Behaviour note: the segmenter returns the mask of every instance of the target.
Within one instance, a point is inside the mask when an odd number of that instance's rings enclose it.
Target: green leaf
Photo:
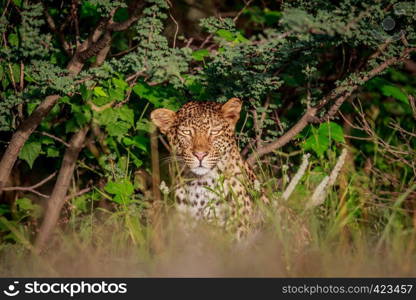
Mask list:
[[[88,123],[91,119],[91,111],[88,106],[84,105],[83,106],[79,106],[73,105],[72,108],[73,113],[76,121],[79,126],[83,126]]]
[[[124,90],[128,87],[128,84],[124,81],[120,79],[114,78],[112,78],[112,81],[114,85],[115,86],[119,89]]]
[[[106,126],[106,129],[109,135],[112,136],[117,137],[121,137],[127,134],[128,130],[132,127],[131,126],[129,123],[122,121],[117,121],[119,122],[112,123]]]
[[[122,141],[123,141],[124,145],[128,146],[132,146],[132,145],[142,150],[147,153],[147,147],[149,139],[143,136],[142,136],[137,135],[132,138],[128,137],[124,137]]]
[[[41,143],[37,141],[27,141],[23,147],[22,148],[19,154],[19,158],[26,161],[30,167],[31,169],[33,166],[34,162],[41,152]]]
[[[264,15],[265,21],[267,25],[273,25],[273,24],[278,22],[278,20],[282,17],[282,13],[278,11],[276,11],[270,10],[266,8],[264,12],[265,13]]]
[[[111,98],[107,97],[94,97],[92,100],[93,103],[99,106],[102,106],[111,102],[112,101]]]
[[[5,77],[4,77],[1,82],[3,89],[6,89],[9,84],[9,80]]]
[[[304,151],[312,149],[320,158],[329,147],[331,143],[331,139],[337,142],[344,142],[344,135],[342,127],[336,123],[332,122],[321,123],[318,129],[312,127],[311,133],[304,143],[303,147]]]
[[[80,17],[83,18],[93,18],[98,16],[99,14],[99,12],[97,10],[97,6],[91,3],[89,2],[91,1],[84,1],[80,2],[82,3],[80,11]]]
[[[80,89],[81,95],[84,101],[85,99],[85,101],[89,100],[92,94],[92,91],[89,89],[83,84],[84,85],[81,85]]]
[[[226,39],[225,40],[230,42],[234,40],[235,38],[234,34],[231,32],[227,30],[223,29],[219,29],[216,33],[219,37]]]
[[[143,162],[142,160],[141,160],[135,155],[130,151],[127,149],[130,156],[136,168],[138,168],[142,166]]]
[[[203,61],[205,57],[210,55],[209,51],[206,49],[199,49],[201,50],[197,50],[192,53],[192,57],[197,61]]]
[[[47,136],[41,136],[40,139],[41,144],[46,145],[51,145],[55,143],[55,141],[51,138]]]
[[[22,3],[22,0],[14,0],[12,1],[16,6],[21,7]]]
[[[133,88],[133,92],[137,94],[138,96],[147,100],[151,103],[158,107],[159,106],[160,106],[161,97],[155,93],[155,90],[153,89],[148,85],[144,83],[137,83]]]
[[[60,102],[58,103],[63,103],[71,105],[71,101],[70,97],[67,96],[63,96],[65,97],[61,97],[58,101]]]
[[[116,182],[112,181],[108,182],[104,189],[107,192],[114,195],[125,196],[127,197],[133,194],[134,190],[134,188],[132,184],[127,179],[123,179]]]
[[[109,97],[111,100],[115,100],[119,102],[124,100],[124,90],[118,89],[111,89],[107,92],[109,93]]]
[[[237,42],[248,42],[249,40],[243,36],[240,32],[237,32],[236,37],[234,41]]]
[[[123,199],[123,197],[119,195],[115,195],[112,199],[112,201],[117,202],[115,203],[122,204],[124,202]]]
[[[409,104],[409,101],[407,96],[401,89],[396,86],[390,85],[382,85],[380,89],[383,94],[384,95],[388,97],[392,97],[406,104]]]
[[[118,118],[119,119],[125,121],[131,125],[133,126],[134,124],[134,111],[126,106],[126,105],[123,106],[117,109],[116,110]]]
[[[32,203],[32,202],[30,199],[26,198],[20,198],[16,200],[16,206],[18,211],[27,214],[31,215],[36,218],[40,217],[42,212],[42,209],[40,205]]]
[[[80,212],[84,213],[88,211],[87,202],[88,196],[90,195],[83,195],[79,197],[76,197],[72,200],[72,204],[75,208],[77,210]]]
[[[73,119],[69,120],[65,123],[65,132],[68,133],[72,132],[76,132],[79,128],[77,125],[76,121]]]
[[[133,87],[133,92],[137,94],[140,97],[147,100],[151,103],[156,107],[162,107],[170,109],[175,110],[180,106],[181,100],[180,101],[181,95],[176,88],[170,85],[164,86],[150,86],[144,82],[140,82]]]
[[[303,147],[305,151],[308,150],[312,149],[318,156],[322,156],[323,154],[328,148],[330,144],[330,141],[328,137],[324,135],[319,135],[317,132],[311,136],[307,139],[306,140]]]
[[[94,93],[94,95],[98,96],[107,97],[107,95],[103,89],[102,87],[95,87],[93,91]]]
[[[144,131],[149,133],[152,132],[153,128],[153,126],[152,122],[146,119],[143,119],[136,123],[136,129],[139,130]]]
[[[129,16],[129,11],[126,7],[122,7],[118,9],[117,10],[114,16],[114,21],[118,22],[122,22],[127,20]]]
[[[8,42],[9,42],[11,46],[16,47],[18,47],[19,42],[17,34],[13,34],[15,33],[8,35]]]
[[[108,108],[100,112],[94,112],[94,117],[98,124],[102,126],[106,126],[112,124],[116,119],[117,115],[112,108]]]
[[[2,215],[10,213],[10,208],[9,204],[0,204],[0,216],[2,216]]]
[[[336,123],[332,122],[327,122],[321,124],[318,130],[318,134],[320,135],[324,135],[336,141],[337,142],[345,142],[343,130],[341,126]]]
[[[48,147],[47,150],[47,157],[52,157],[50,158],[59,157],[60,153],[58,149],[54,147]]]

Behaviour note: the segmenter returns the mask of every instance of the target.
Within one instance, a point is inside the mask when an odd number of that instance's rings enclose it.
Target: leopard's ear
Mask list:
[[[174,111],[168,109],[162,108],[161,108],[153,111],[152,111],[151,115],[151,119],[154,124],[160,129],[162,133],[166,133],[173,124],[176,114]]]
[[[226,103],[222,105],[221,110],[224,118],[234,127],[239,119],[242,105],[242,101],[240,99],[236,98],[230,98]]]

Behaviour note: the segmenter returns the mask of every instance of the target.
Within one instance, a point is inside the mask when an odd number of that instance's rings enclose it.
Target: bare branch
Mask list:
[[[234,24],[238,19],[239,19],[241,15],[244,11],[253,1],[254,0],[250,0],[246,1],[244,6],[236,15],[233,19]]]
[[[55,177],[56,173],[55,171],[54,173],[50,175],[46,178],[34,185],[26,187],[7,187],[3,188],[3,191],[27,191],[35,194],[40,196],[44,198],[49,198],[49,196],[41,193],[35,190],[37,188],[43,185]]]
[[[63,144],[64,146],[69,147],[69,144],[63,140],[53,135],[46,132],[34,131],[34,132],[42,135],[45,136],[49,137]]]
[[[21,149],[29,137],[41,122],[55,105],[60,97],[59,95],[50,95],[44,99],[41,103],[27,119],[21,123],[19,127],[13,135],[9,145],[4,153],[0,162],[0,194],[9,176],[15,162],[16,161]],[[115,10],[110,13],[110,17],[105,19],[101,20],[97,27],[83,43],[77,47],[76,53],[67,65],[67,69],[71,75],[77,75],[82,69],[85,62],[80,60],[78,54],[81,52],[85,51],[94,44],[97,43],[98,39],[105,33],[106,29],[114,14]],[[136,1],[135,7],[140,7],[142,1]],[[77,7],[77,1],[74,0],[73,7]],[[51,25],[56,28],[55,24]],[[62,31],[63,29],[62,24],[61,29]]]
[[[126,20],[122,22],[118,23],[111,22],[107,27],[107,30],[115,32],[122,31],[126,30],[127,29],[135,22],[139,19],[141,15],[141,11],[144,6],[144,1],[135,1],[135,6],[130,9],[132,12],[132,16],[130,17]]]
[[[61,31],[62,26],[59,30],[57,27],[51,15],[49,14],[48,9],[45,4],[44,7],[44,12],[46,19],[48,25],[53,32],[57,35],[61,42],[63,48],[67,55],[72,55],[71,47],[67,41],[66,40],[62,30]]]
[[[12,139],[9,144],[0,162],[0,194],[3,187],[9,176],[15,162],[21,149],[29,137],[33,132],[41,121],[49,112],[56,103],[60,97],[59,95],[52,95],[47,97],[46,97],[44,101],[38,106],[28,119],[24,121],[13,135]]]
[[[68,64],[67,69],[71,75],[77,75],[82,69],[84,65],[85,60],[82,60],[82,57],[79,56],[79,54],[84,52],[86,59],[90,58],[86,54],[90,48],[97,44],[100,37],[105,33],[106,27],[112,16],[110,13],[110,18],[104,19],[100,21],[95,29],[85,41],[78,46],[76,52],[73,56],[71,60]],[[115,11],[111,13],[115,13]],[[95,53],[98,53],[99,49],[98,51]]]
[[[290,141],[299,133],[312,121],[316,114],[317,110],[316,108],[309,108],[306,112],[302,117],[293,127],[277,140],[265,145],[258,149],[252,154],[251,154],[247,160],[247,164],[254,165],[256,159],[281,147],[288,143]]]
[[[24,64],[22,61],[20,64],[20,91],[23,91],[24,87]]]
[[[413,115],[413,116],[416,120],[416,101],[414,96],[410,94],[408,94],[408,97],[410,105],[412,109]]]
[[[85,188],[81,190],[74,194],[71,194],[66,197],[66,201],[68,201],[72,199],[83,195],[84,194],[85,194],[91,191],[93,189],[90,187],[86,188]]]
[[[317,123],[332,119],[346,99],[352,95],[360,86],[392,65],[396,64],[406,59],[411,53],[416,51],[416,48],[406,48],[399,57],[390,58],[364,75],[357,81],[358,83],[343,85],[335,89],[327,96],[322,99],[319,104],[314,107],[308,109],[302,117],[291,129],[278,139],[257,149],[254,153],[250,155],[246,162],[253,166],[256,159],[281,147],[288,143],[310,123]],[[333,99],[336,99],[334,103],[328,111],[325,117],[321,118],[315,118],[317,112]]]
[[[10,5],[11,0],[8,0],[4,8],[3,7],[3,11],[1,17],[3,17],[6,13],[8,9],[9,3]]]
[[[111,38],[111,33],[107,31],[103,34],[103,35],[97,42],[93,43],[84,51],[78,53],[77,56],[78,59],[83,62],[92,57],[98,55],[100,52],[101,54],[100,60],[103,62],[110,48]],[[99,65],[101,64],[97,64],[95,65]],[[104,52],[101,51],[104,50]]]
[[[179,25],[178,23],[171,13],[169,13],[169,15],[172,20],[175,24],[176,27],[173,41],[173,46],[171,47],[176,48],[176,41],[179,29]]]

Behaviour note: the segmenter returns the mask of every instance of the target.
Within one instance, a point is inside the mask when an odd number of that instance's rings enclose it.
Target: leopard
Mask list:
[[[242,107],[242,100],[234,97],[224,103],[214,102],[191,101],[185,104],[176,112],[166,108],[159,108],[151,111],[151,120],[167,138],[170,150],[182,166],[181,176],[186,179],[176,186],[174,194],[177,209],[180,213],[188,215],[195,219],[208,221],[235,233],[238,238],[245,236],[256,224],[255,200],[251,192],[254,188],[258,188],[259,183],[253,170],[241,156],[237,143],[235,131]],[[263,197],[263,201],[269,201]]]

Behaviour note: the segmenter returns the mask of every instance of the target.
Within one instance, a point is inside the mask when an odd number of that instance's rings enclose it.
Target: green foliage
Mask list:
[[[329,122],[309,126],[293,141],[262,159],[257,172],[267,189],[270,199],[277,199],[298,167],[300,152],[311,152],[311,166],[296,189],[289,205],[303,213],[305,200],[335,165],[336,154],[347,144],[352,158],[348,163],[355,172],[343,174],[342,183],[330,192],[320,211],[305,212],[316,226],[317,235],[329,240],[335,235],[347,232],[360,236],[365,233],[384,243],[396,233],[413,232],[410,215],[413,183],[415,179],[414,98],[416,94],[415,72],[396,64],[365,83],[361,80],[373,69],[401,53],[407,44],[414,47],[416,39],[413,13],[407,7],[401,15],[395,12],[397,1],[322,1],[253,1],[245,8],[241,2],[226,1],[215,7],[219,15],[232,15],[237,19],[211,16],[208,9],[188,6],[187,1],[146,0],[138,20],[124,30],[111,32],[111,44],[104,62],[98,66],[97,52],[82,63],[82,70],[75,76],[66,68],[76,57],[75,48],[89,39],[91,33],[113,14],[112,22],[124,22],[132,18],[132,1],[86,0],[79,2],[74,12],[71,1],[0,1],[0,118],[3,152],[13,133],[47,96],[56,94],[61,97],[19,153],[20,164],[16,165],[23,174],[52,173],[58,170],[71,137],[85,126],[91,127],[78,159],[71,187],[71,195],[87,186],[93,190],[68,201],[69,227],[78,233],[84,230],[94,236],[96,214],[106,212],[109,220],[123,229],[123,241],[148,249],[150,226],[142,218],[150,200],[147,191],[133,179],[136,172],[151,173],[151,155],[149,134],[153,129],[148,113],[155,108],[177,109],[189,100],[223,102],[232,97],[240,97],[244,103],[237,129],[238,144],[245,153],[279,138],[298,121],[308,108],[316,105],[333,90],[348,89],[355,83],[363,86],[341,106],[342,119],[337,115]],[[21,194],[12,204],[0,203],[0,241],[29,245],[41,215],[40,201],[29,192]],[[164,162],[168,151],[160,145],[162,178],[169,182]],[[318,117],[324,117],[333,103],[333,99],[318,112]],[[395,28],[386,30],[385,18],[395,19]],[[55,29],[48,23],[46,11],[55,23]],[[332,245],[330,240],[318,241],[324,245]],[[85,218],[92,223],[85,229]],[[365,121],[368,128],[359,128]]]
[[[306,151],[312,150],[320,157],[322,157],[324,153],[328,150],[332,142],[332,141],[337,142],[345,142],[344,137],[343,129],[337,124],[333,122],[329,122],[327,123],[323,123],[317,128],[312,126],[309,134],[303,145],[303,149]]]
[[[111,181],[107,183],[107,184],[104,189],[107,192],[113,195],[114,195],[111,200],[119,204],[128,204],[128,203],[131,199],[132,195],[134,191],[134,188],[130,181],[126,180],[127,179],[123,179],[116,182]]]
[[[37,141],[30,141],[26,142],[21,151],[19,155],[19,158],[25,160],[32,169],[33,165],[33,164],[35,160],[39,155],[41,152],[41,143]]]
[[[42,213],[42,209],[40,205],[33,203],[31,199],[25,198],[20,198],[16,200],[16,206],[18,218],[21,219],[30,216],[34,218],[38,218],[40,217]]]
[[[250,21],[253,25],[266,25],[270,26],[275,24],[279,21],[282,16],[282,12],[271,10],[267,8],[261,9],[261,8],[257,6],[252,6],[254,7],[249,7],[245,9],[244,9],[243,13],[249,17]]]
[[[140,82],[133,87],[133,92],[143,99],[147,100],[156,107],[162,107],[167,108],[173,110],[177,110],[182,103],[184,103],[182,96],[177,92],[173,86],[150,86],[144,82]]]
[[[410,105],[407,94],[414,92],[414,88],[409,83],[406,76],[405,77],[399,72],[394,72],[392,69],[391,73],[391,77],[394,81],[398,81],[395,83],[384,78],[377,77],[368,82],[366,86],[367,86],[369,90],[379,92],[383,95],[387,97],[391,97],[405,104]]]
[[[203,61],[206,56],[209,56],[210,53],[209,52],[207,49],[200,49],[198,50],[197,50],[192,53],[192,57],[197,61]]]

